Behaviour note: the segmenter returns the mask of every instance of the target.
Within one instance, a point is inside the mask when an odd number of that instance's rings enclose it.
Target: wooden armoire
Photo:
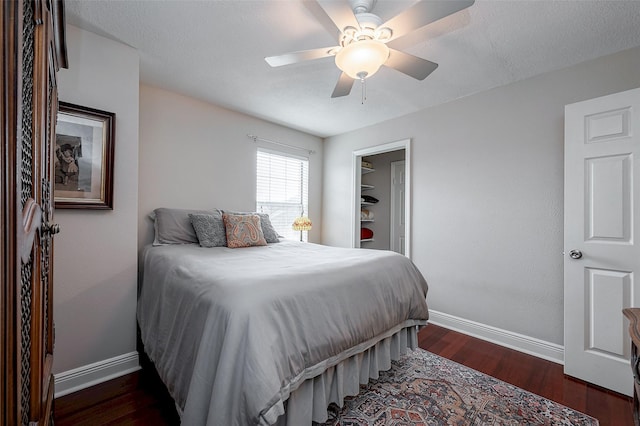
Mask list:
[[[0,109],[2,154],[0,158],[0,232],[2,239],[0,250],[0,275],[2,286],[0,293],[0,425],[42,425],[52,423],[52,406],[54,387],[52,371],[55,330],[53,326],[53,236],[59,229],[53,222],[53,151],[58,101],[56,79],[59,68],[67,66],[64,21],[64,5],[61,0],[2,0],[0,4],[0,24],[2,31],[2,84],[0,88]]]

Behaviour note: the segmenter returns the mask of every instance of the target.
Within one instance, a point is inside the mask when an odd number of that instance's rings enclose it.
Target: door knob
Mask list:
[[[60,231],[60,227],[59,225],[54,223],[55,224],[44,223],[43,226],[43,233],[48,233],[53,236],[54,235],[59,233]]]
[[[569,254],[572,259],[576,260],[582,258],[582,252],[579,250],[571,250]]]

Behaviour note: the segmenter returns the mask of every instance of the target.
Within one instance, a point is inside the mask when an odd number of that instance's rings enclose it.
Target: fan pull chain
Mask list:
[[[365,78],[362,78],[360,79],[361,83],[361,104],[363,105],[367,98],[366,95],[366,82]]]

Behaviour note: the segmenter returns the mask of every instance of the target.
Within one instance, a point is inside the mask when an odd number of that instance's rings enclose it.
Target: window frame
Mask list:
[[[302,212],[308,217],[309,203],[309,188],[310,158],[307,156],[295,154],[286,151],[261,147],[257,147],[255,167],[256,178],[255,182],[256,186],[255,191],[256,200],[255,204],[257,212],[265,213],[269,214],[272,224],[280,236],[290,239],[308,241],[308,231],[294,231],[291,227],[295,218],[300,216]],[[298,198],[299,202],[295,203],[289,203],[285,201],[265,201],[259,199],[259,194],[261,183],[267,182],[271,184],[270,178],[262,179],[259,167],[260,157],[261,153],[267,156],[272,156],[284,158],[284,161],[293,160],[300,162],[302,169],[303,176],[300,184],[301,188],[301,193]],[[279,219],[278,215],[274,214],[274,208],[280,214],[285,215],[286,219]],[[295,216],[291,207],[287,210],[287,204],[296,206]],[[296,179],[287,179],[293,181]]]

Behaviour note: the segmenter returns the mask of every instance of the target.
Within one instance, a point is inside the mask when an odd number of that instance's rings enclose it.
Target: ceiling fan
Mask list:
[[[475,0],[419,1],[404,11],[383,23],[381,18],[371,12],[376,0],[304,0],[304,4],[332,34],[338,29],[338,46],[299,51],[265,58],[268,64],[275,67],[333,56],[337,67],[342,71],[331,97],[334,98],[349,95],[355,79],[363,82],[377,72],[382,65],[392,68],[416,79],[423,80],[437,68],[438,64],[400,51],[389,47],[388,43],[426,25],[471,6]]]

